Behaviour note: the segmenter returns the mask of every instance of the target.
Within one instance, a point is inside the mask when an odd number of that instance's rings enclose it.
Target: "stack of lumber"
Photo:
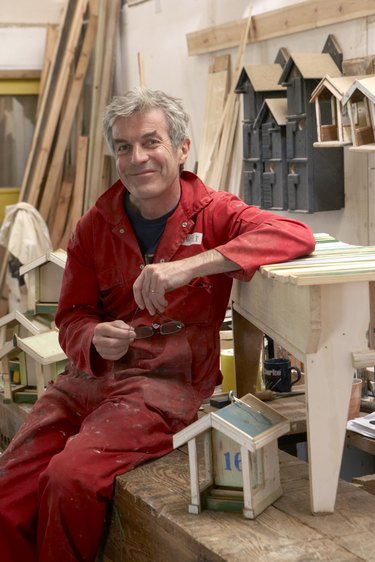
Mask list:
[[[48,225],[54,248],[66,248],[68,238],[77,221],[86,209],[110,183],[110,168],[106,162],[108,158],[101,129],[101,112],[111,97],[116,31],[122,0],[66,0],[60,26],[49,30],[47,34],[45,59],[41,76],[41,90],[33,139],[21,187],[20,200],[30,203],[38,210]]]
[[[251,21],[250,16],[244,23],[236,61],[234,71],[230,78],[229,92],[224,101],[219,99],[219,104],[221,104],[221,117],[219,122],[215,124],[215,136],[212,138],[206,136],[206,132],[204,132],[203,139],[204,147],[200,149],[200,160],[198,169],[198,173],[204,182],[217,189],[224,189],[229,191],[228,187],[232,179],[231,177],[235,170],[235,164],[242,160],[242,146],[236,140],[240,123],[240,114],[239,107],[240,101],[238,96],[234,91],[236,85],[243,65],[243,58],[250,29]],[[218,102],[213,98],[213,94],[209,88],[208,93],[208,100],[207,104],[210,105],[213,101]],[[239,192],[238,185],[230,191]],[[240,178],[234,180],[235,185],[240,183]],[[212,78],[208,85],[212,87]],[[210,67],[210,75],[214,72]]]

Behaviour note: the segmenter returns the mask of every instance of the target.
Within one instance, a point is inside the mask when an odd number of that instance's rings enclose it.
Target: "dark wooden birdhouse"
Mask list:
[[[275,98],[273,99],[265,99],[255,121],[253,126],[259,133],[260,149],[262,156],[261,197],[261,208],[268,209],[282,210],[287,209],[287,177],[286,144],[287,102],[286,98]]]
[[[288,167],[287,181],[288,185],[288,207],[289,211],[309,212],[324,211],[339,209],[344,206],[344,172],[343,151],[341,147],[332,147],[331,152],[321,148],[314,148],[313,144],[317,141],[317,128],[315,110],[310,101],[313,92],[319,83],[325,75],[340,76],[341,72],[329,53],[304,53],[302,54],[292,54],[285,65],[280,78],[280,84],[286,87],[287,93],[286,156]]]

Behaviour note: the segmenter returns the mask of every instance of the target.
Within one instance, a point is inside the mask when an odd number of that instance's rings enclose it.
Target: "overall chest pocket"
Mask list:
[[[177,290],[173,291],[173,297],[170,301],[176,309],[176,313],[179,320],[183,321],[186,325],[196,324],[203,325],[212,323],[214,312],[214,305],[211,284],[207,278],[200,278],[195,280],[191,283]],[[172,308],[167,310],[173,311]]]
[[[117,307],[122,308],[121,303],[126,295],[125,287],[126,283],[123,271],[119,268],[115,267],[111,267],[98,272],[97,276],[99,287],[99,302],[101,307],[107,309],[108,311]],[[116,316],[119,312],[119,311],[118,309]]]

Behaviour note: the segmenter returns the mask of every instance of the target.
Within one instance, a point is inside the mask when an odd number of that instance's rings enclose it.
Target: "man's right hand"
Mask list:
[[[135,329],[121,320],[113,320],[115,321],[99,323],[95,328],[92,342],[100,356],[107,360],[117,360],[127,353],[129,346],[135,339]]]

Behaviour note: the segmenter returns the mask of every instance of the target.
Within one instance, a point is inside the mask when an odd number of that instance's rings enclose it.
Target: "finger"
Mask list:
[[[144,310],[145,306],[145,302],[143,296],[142,287],[143,289],[143,278],[142,273],[136,280],[133,285],[133,291],[134,299],[139,309]]]

